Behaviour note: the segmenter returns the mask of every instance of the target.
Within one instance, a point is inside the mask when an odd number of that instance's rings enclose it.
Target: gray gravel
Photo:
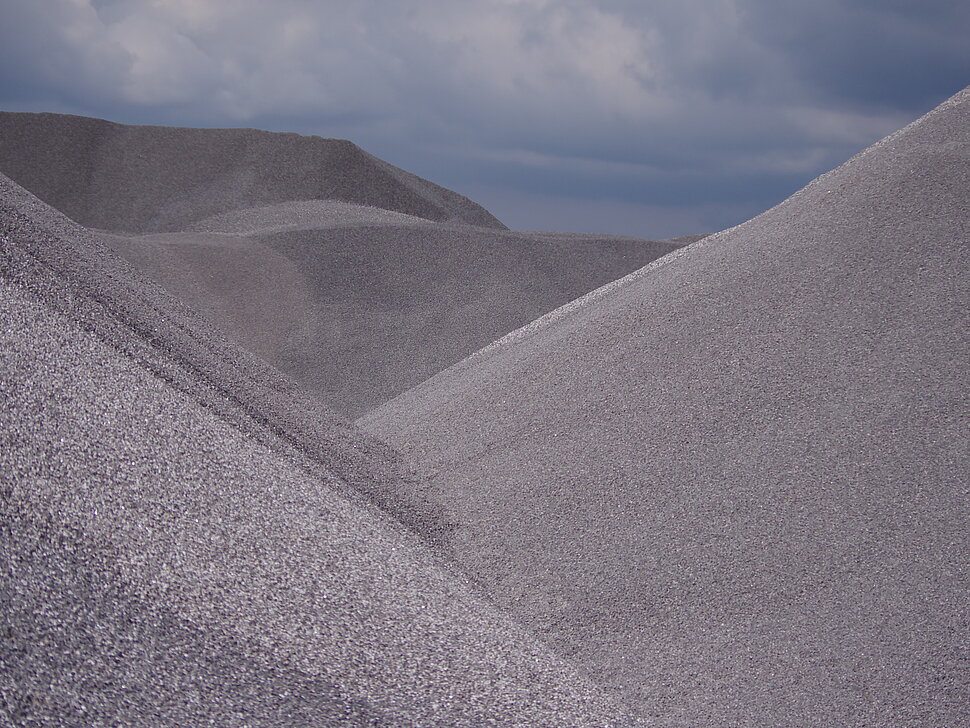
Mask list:
[[[176,233],[110,238],[111,247],[208,318],[228,336],[282,370],[322,400],[349,416],[360,415],[442,370],[490,342],[598,286],[622,276],[677,248],[677,244],[606,236],[537,237],[464,225],[388,220],[393,213],[366,208],[329,210],[333,215],[315,223],[323,209],[308,211],[305,203],[224,215],[217,224],[238,234]]]
[[[223,233],[228,235],[251,236],[264,235],[289,231],[380,225],[408,225],[428,223],[424,218],[383,209],[376,207],[338,201],[313,199],[289,201],[271,205],[233,210],[201,220],[186,226],[186,232]]]
[[[109,252],[96,238],[0,175],[0,636],[0,724],[16,726],[530,726],[624,726],[632,724],[570,666],[498,610],[429,545],[440,535],[440,519],[396,476],[392,453],[311,400],[286,378],[221,338],[209,325]]]
[[[970,726],[970,446],[967,387],[970,238],[970,88],[912,125],[881,142],[748,223],[682,249],[506,338],[383,406],[358,422],[407,453],[429,479],[427,493],[456,524],[445,545],[495,599],[601,684],[664,726]]]
[[[371,206],[432,220],[451,220],[500,229],[505,227],[480,206],[461,195],[424,180],[368,154],[349,141],[245,129],[199,129],[123,125],[85,117],[0,111],[0,171],[75,221],[90,227],[123,232],[161,232],[182,230],[193,223],[232,210],[302,200],[335,200]]]
[[[0,170],[59,210],[90,227],[115,231],[104,238],[113,249],[206,317],[234,341],[280,369],[320,399],[349,417],[356,417],[448,367],[479,348],[580,295],[643,266],[686,242],[561,233],[512,233],[472,201],[376,160],[347,142],[249,130],[208,130],[125,126],[81,117],[0,112]]]

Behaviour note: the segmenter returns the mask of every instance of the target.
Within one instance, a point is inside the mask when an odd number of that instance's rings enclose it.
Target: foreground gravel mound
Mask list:
[[[396,476],[392,453],[306,396],[289,380],[218,336],[206,323],[116,257],[94,236],[0,176],[0,635],[0,724],[21,726],[468,726],[625,726],[631,724],[570,666],[489,603],[431,545],[441,532],[440,518]]]
[[[970,511],[968,427],[970,208],[970,90],[965,90],[917,122],[880,142],[750,222],[702,240],[539,320],[376,410],[360,422],[404,451],[431,478],[428,493],[457,525],[446,544],[495,599],[602,683],[665,726],[953,726],[970,724]]]

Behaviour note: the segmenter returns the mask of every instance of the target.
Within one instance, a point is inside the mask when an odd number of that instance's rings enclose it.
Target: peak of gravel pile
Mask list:
[[[970,287],[970,88],[749,222],[686,247],[527,326],[383,406],[359,422],[408,454],[428,479],[427,494],[455,525],[445,544],[495,600],[617,695],[663,726],[953,726],[970,724],[970,447],[967,373],[970,369]]]

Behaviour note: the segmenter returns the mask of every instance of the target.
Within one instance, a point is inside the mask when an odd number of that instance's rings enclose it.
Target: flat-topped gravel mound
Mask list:
[[[334,200],[371,206],[432,220],[453,220],[503,230],[504,226],[484,209],[467,198],[400,169],[369,154],[349,141],[245,129],[200,129],[125,125],[73,115],[0,112],[0,171],[72,219],[89,227],[126,232],[167,232],[179,230],[206,218],[233,210],[301,200]]]

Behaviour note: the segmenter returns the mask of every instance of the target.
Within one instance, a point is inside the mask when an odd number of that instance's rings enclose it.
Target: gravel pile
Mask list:
[[[114,255],[93,235],[0,175],[0,635],[0,724],[22,726],[468,726],[626,726],[632,724],[571,666],[505,616],[432,546],[447,525],[397,478],[392,453],[306,396],[293,383],[219,336],[209,325]]]
[[[525,327],[361,418],[360,423],[406,453],[428,478],[426,494],[455,524],[444,545],[498,603],[600,683],[663,726],[970,726],[970,445],[967,373],[970,369],[970,90],[965,90],[912,125],[885,139],[752,221],[694,243]]]
[[[225,335],[283,371],[314,395],[349,417],[356,417],[417,384],[514,329],[681,246],[685,242],[556,233],[513,233],[468,199],[398,169],[343,141],[255,131],[126,126],[75,116],[0,112],[0,170],[55,208],[87,226],[113,232],[103,238],[117,252],[206,317]]]

